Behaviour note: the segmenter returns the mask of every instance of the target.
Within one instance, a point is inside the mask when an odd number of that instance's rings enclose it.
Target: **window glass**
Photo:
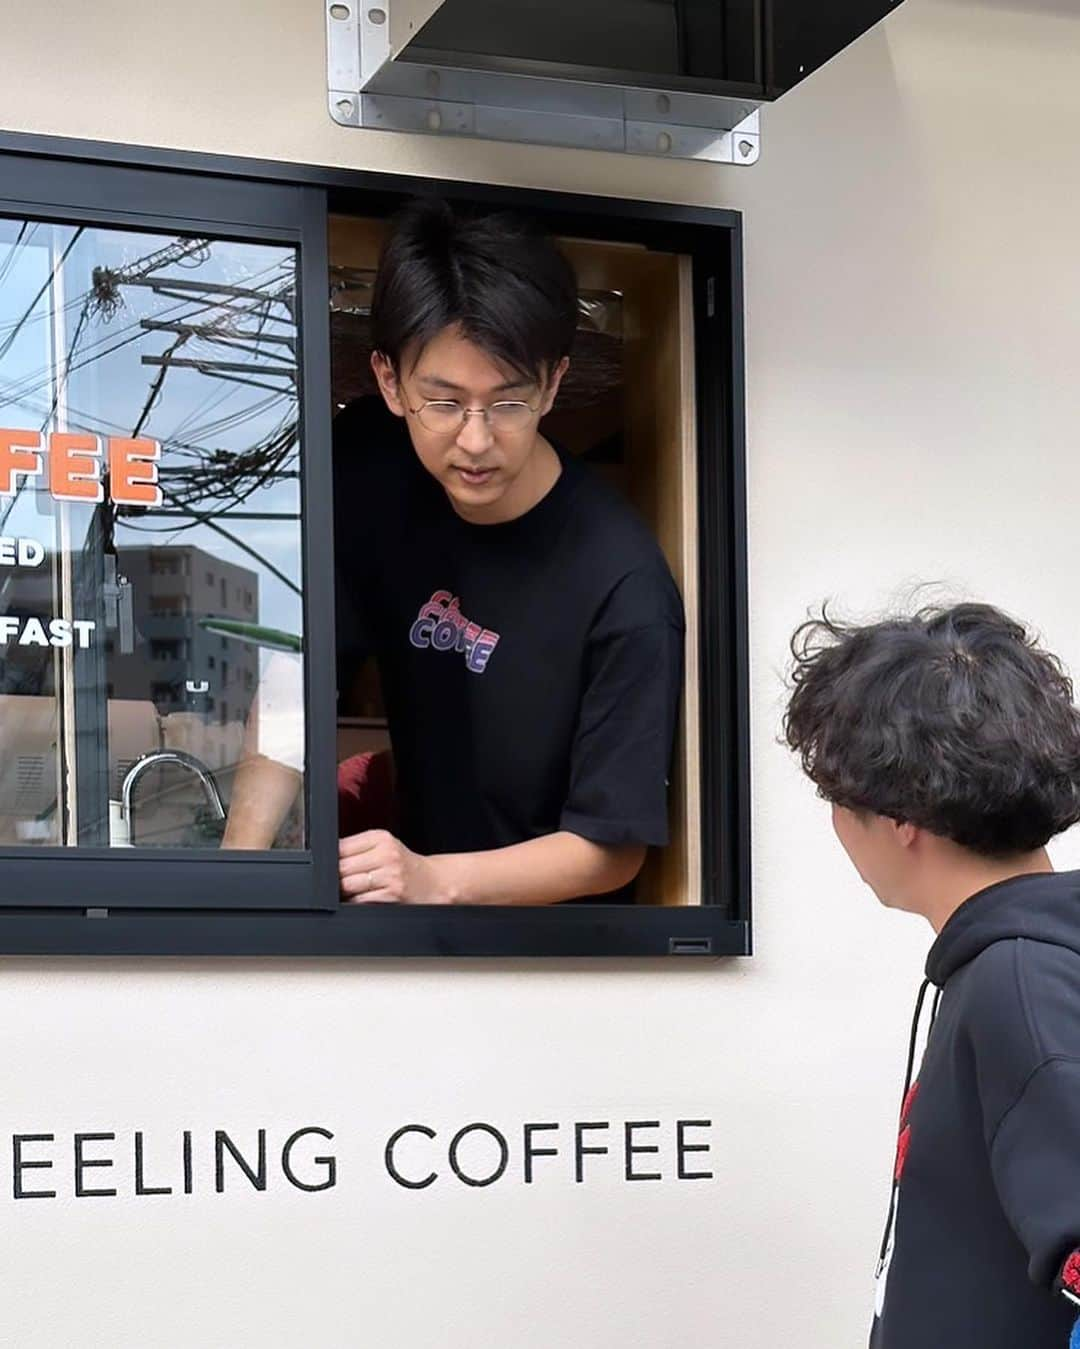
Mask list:
[[[276,840],[277,848],[303,848],[304,695],[295,249],[284,247],[0,218],[0,845],[219,848],[237,766],[254,753],[276,760],[297,778],[296,804]]]

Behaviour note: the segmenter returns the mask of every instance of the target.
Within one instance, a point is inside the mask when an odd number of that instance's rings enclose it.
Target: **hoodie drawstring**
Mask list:
[[[915,1058],[924,1004],[931,980],[924,978],[918,993],[911,1025],[904,1083],[901,1099],[900,1111],[901,1129],[909,1099],[915,1067]],[[900,1180],[900,1166],[894,1166],[888,1211],[880,1248],[877,1270],[879,1276],[884,1266],[897,1205]],[[943,989],[937,987],[931,1008],[928,1035],[936,1019]]]

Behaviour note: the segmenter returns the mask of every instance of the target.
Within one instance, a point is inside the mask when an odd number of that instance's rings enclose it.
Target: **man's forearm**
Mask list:
[[[302,781],[301,774],[294,769],[261,755],[253,755],[238,766],[232,790],[228,816],[221,846],[228,849],[263,849],[272,847],[283,822],[295,800]]]
[[[605,894],[630,883],[640,870],[646,854],[645,846],[599,844],[562,830],[540,838],[488,851],[439,855],[429,858],[439,883],[439,902],[470,904],[538,905],[591,895]]]

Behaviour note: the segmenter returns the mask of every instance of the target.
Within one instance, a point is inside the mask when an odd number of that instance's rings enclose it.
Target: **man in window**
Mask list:
[[[334,423],[339,689],[345,689],[367,656],[377,662],[392,738],[397,816],[394,830],[367,830],[340,840],[341,889],[348,902],[543,904],[597,896],[623,897],[651,846],[667,843],[667,784],[682,677],[683,615],[678,593],[656,541],[631,508],[539,431],[566,371],[577,322],[577,288],[572,269],[551,241],[508,217],[464,218],[432,199],[406,209],[382,252],[372,304],[373,367],[383,399],[353,403]]]

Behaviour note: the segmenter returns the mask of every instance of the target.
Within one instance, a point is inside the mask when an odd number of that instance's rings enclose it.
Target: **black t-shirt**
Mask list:
[[[492,849],[566,829],[598,843],[663,845],[668,841],[667,786],[682,677],[683,611],[676,587],[653,535],[627,504],[583,466],[561,452],[562,473],[548,494],[523,517],[499,525],[471,525],[457,516],[443,490],[419,463],[403,423],[372,398],[352,404],[334,420],[334,452],[339,688],[345,689],[366,655],[377,659],[393,745],[403,843],[422,854]]]

